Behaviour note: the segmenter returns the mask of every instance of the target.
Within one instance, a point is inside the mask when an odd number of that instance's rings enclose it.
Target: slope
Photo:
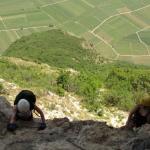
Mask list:
[[[50,30],[50,31],[38,33],[35,33],[29,36],[24,37],[12,44],[3,54],[3,55],[17,57],[29,60],[39,62],[46,63],[52,66],[64,68],[83,69],[92,67],[91,64],[95,61],[96,57],[100,56],[101,55],[95,56],[98,55],[94,53],[94,49],[88,45],[88,49],[82,47],[82,44],[87,43],[83,39],[77,38],[59,30]],[[99,57],[99,62],[103,62],[107,60],[102,57]]]

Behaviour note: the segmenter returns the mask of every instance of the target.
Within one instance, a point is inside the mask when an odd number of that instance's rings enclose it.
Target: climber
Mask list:
[[[7,126],[7,129],[10,131],[14,131],[17,127],[16,122],[15,124],[16,120],[21,119],[19,120],[29,121],[33,119],[33,115],[32,112],[33,110],[38,112],[40,115],[41,119],[42,123],[41,121],[39,128],[37,129],[42,130],[46,128],[45,118],[43,113],[41,109],[37,106],[36,106],[35,102],[36,104],[36,97],[33,93],[32,91],[26,90],[22,90],[16,97],[14,103],[13,112],[11,116],[10,120]]]
[[[146,97],[146,98],[141,99],[139,103],[139,104],[136,105],[130,113],[128,117],[128,119],[125,126],[122,128],[131,129],[135,127],[140,127],[145,124],[147,123],[150,124],[150,97]]]

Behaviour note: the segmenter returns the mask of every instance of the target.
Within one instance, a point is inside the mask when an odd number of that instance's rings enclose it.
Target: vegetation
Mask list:
[[[66,90],[68,92],[73,92],[81,96],[83,100],[83,102],[87,107],[90,111],[94,111],[98,113],[102,105],[111,106],[116,106],[122,109],[127,110],[131,108],[137,101],[140,98],[146,94],[150,94],[150,78],[149,80],[150,72],[150,68],[146,67],[142,67],[133,66],[129,64],[124,65],[120,64],[113,64],[101,65],[99,71],[91,73],[90,71],[82,71],[79,73],[74,73],[66,71],[58,71],[54,73],[51,73],[47,71],[43,71],[44,68],[40,65],[34,66],[26,66],[19,64],[12,63],[8,60],[1,58],[0,63],[0,77],[5,79],[8,81],[16,83],[23,88],[41,89],[46,90],[51,90],[57,93],[61,96],[64,96]],[[101,90],[104,89],[104,91]]]
[[[3,85],[0,83],[0,94],[3,93],[3,89],[4,89]]]
[[[61,83],[61,87],[70,92],[74,92],[79,95],[83,96],[84,101],[87,107],[91,110],[98,112],[99,108],[103,105],[112,106],[116,106],[124,110],[128,110],[132,107],[137,103],[139,99],[145,95],[150,94],[150,78],[149,80],[150,72],[150,68],[140,66],[138,67],[133,65],[127,64],[125,65],[117,63],[118,64],[110,64],[99,67],[101,68],[96,73],[86,72],[82,72],[78,75],[72,77],[71,73],[69,77],[68,72],[62,74],[57,78],[60,79],[59,85]]]
[[[21,87],[24,88],[43,89],[50,90],[51,88],[52,81],[57,77],[57,73],[53,72],[55,73],[48,72],[44,70],[44,65],[43,67],[39,65],[40,66],[29,65],[17,64],[10,61],[8,60],[10,59],[0,58],[0,78],[2,78],[6,80],[6,81],[13,82],[17,84]]]
[[[95,58],[93,58],[95,54],[94,54],[93,50],[85,49],[83,49],[81,45],[84,39],[80,39],[63,32],[59,30],[50,30],[50,31],[38,33],[35,33],[29,36],[24,37],[17,41],[12,44],[3,54],[3,55],[8,56],[18,57],[24,59],[39,62],[46,63],[52,66],[64,68],[68,68],[79,69],[79,70],[88,68],[93,67],[92,63]]]
[[[142,68],[134,66],[135,67],[127,66],[125,67],[121,67],[113,68],[110,72],[105,80],[105,87],[109,90],[106,96],[106,100],[105,98],[106,103],[108,103],[112,105],[116,105],[122,108],[127,109],[131,108],[137,101],[139,99],[146,94],[150,94],[150,81],[149,77],[150,73],[150,69],[146,68]]]
[[[150,94],[150,68],[145,66],[139,66],[126,63],[125,62],[103,63],[101,62],[107,62],[107,60],[99,56],[95,53],[93,49],[84,49],[81,45],[84,40],[69,35],[59,30],[51,30],[51,31],[40,33],[35,33],[32,35],[21,39],[12,44],[7,51],[3,54],[7,56],[19,57],[23,59],[34,61],[39,63],[44,63],[48,64],[53,67],[60,68],[56,74],[48,74],[47,72],[43,72],[41,67],[31,66],[26,66],[13,64],[6,60],[2,59],[0,63],[1,77],[8,80],[17,83],[22,86],[27,87],[36,87],[57,92],[59,95],[64,96],[66,90],[68,92],[73,92],[82,97],[84,103],[90,111],[94,111],[98,113],[102,105],[112,106],[116,106],[122,109],[127,110],[131,108],[137,101],[140,98],[146,94]],[[66,71],[69,67],[70,71]]]

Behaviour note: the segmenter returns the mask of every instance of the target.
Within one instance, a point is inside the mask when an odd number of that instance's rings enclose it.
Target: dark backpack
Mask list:
[[[30,110],[33,110],[36,102],[36,97],[32,91],[26,90],[22,90],[16,97],[14,103],[14,105],[17,105],[20,99],[24,99],[28,100],[28,101],[30,104]]]

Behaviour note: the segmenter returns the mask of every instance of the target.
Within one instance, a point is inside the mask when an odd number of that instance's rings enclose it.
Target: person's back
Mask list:
[[[15,104],[16,106],[21,99],[26,99],[30,104],[30,110],[33,110],[34,108],[34,106],[36,102],[36,97],[32,91],[26,90],[22,90],[16,97],[14,102],[14,106]]]

